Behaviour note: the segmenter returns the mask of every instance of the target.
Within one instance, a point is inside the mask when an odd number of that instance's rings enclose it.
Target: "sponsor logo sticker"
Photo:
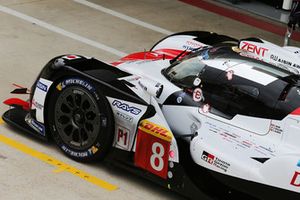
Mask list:
[[[145,132],[146,133],[150,134],[154,136],[164,140],[167,141],[171,141],[172,139],[172,134],[166,128],[159,125],[151,122],[147,120],[142,120],[140,124],[139,129]]]
[[[47,85],[46,85],[40,81],[38,81],[36,87],[37,88],[45,92],[47,92],[48,88]]]
[[[64,89],[66,86],[71,85],[80,85],[84,87],[85,88],[90,91],[94,90],[93,86],[91,84],[84,80],[76,78],[69,78],[71,79],[67,79],[62,82],[60,87],[62,88],[60,89]]]
[[[122,148],[127,150],[129,147],[130,136],[130,132],[129,130],[122,126],[118,126],[117,130],[116,145]]]
[[[269,49],[262,47],[260,47],[254,44],[252,44],[248,42],[244,42],[246,41],[242,42],[241,49],[244,50],[248,51],[248,52],[256,54],[256,55],[264,57],[266,52],[270,51],[269,50]]]
[[[45,130],[45,126],[41,123],[37,121],[36,120],[31,118],[30,115],[27,115],[25,118],[26,123],[33,129],[41,135],[44,136],[46,135]]]
[[[294,186],[295,187],[300,187],[300,172],[296,171],[295,171],[290,183],[290,185]],[[300,160],[299,160],[296,166],[299,167],[300,167]]]
[[[116,107],[132,114],[136,115],[140,114],[142,110],[133,106],[130,106],[127,104],[117,100],[114,100],[112,104],[112,105]]]
[[[200,88],[196,88],[193,92],[193,100],[196,102],[201,102],[199,101],[203,100],[203,94],[201,89]]]
[[[65,56],[61,57],[68,60],[72,60],[82,58],[76,55],[67,55]]]
[[[119,116],[117,117],[123,120],[130,122],[133,122],[133,118],[130,116],[122,112],[117,111],[116,115]]]
[[[227,172],[228,168],[230,167],[230,163],[227,162],[217,157],[216,156],[205,151],[203,151],[201,158],[203,160],[213,166],[214,166],[219,169],[225,172]]]

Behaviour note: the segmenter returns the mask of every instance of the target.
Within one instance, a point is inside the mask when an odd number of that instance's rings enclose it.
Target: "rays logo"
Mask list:
[[[141,111],[139,108],[138,108],[131,106],[130,106],[127,104],[117,100],[114,100],[112,104],[112,105],[117,107],[118,108],[130,113],[135,114],[133,115],[137,115],[142,112]]]

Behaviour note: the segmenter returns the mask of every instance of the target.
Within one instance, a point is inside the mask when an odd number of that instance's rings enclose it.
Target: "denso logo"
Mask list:
[[[258,55],[263,57],[265,56],[265,52],[269,51],[268,50],[267,48],[259,47],[253,44],[247,42],[243,42],[241,48],[242,49],[247,51]]]
[[[295,171],[290,183],[291,185],[296,187],[300,187],[300,172],[296,171]],[[300,161],[298,161],[297,166],[298,167],[300,167]]]
[[[296,187],[300,187],[300,173],[296,171],[293,176],[291,181],[290,184]]]
[[[47,85],[43,84],[42,82],[38,81],[36,87],[41,90],[45,92],[47,92],[48,88]]]
[[[127,104],[117,100],[114,100],[112,104],[112,105],[117,107],[118,108],[130,113],[135,114],[133,115],[137,115],[142,112],[141,111],[141,110],[135,107],[131,106],[130,106]]]

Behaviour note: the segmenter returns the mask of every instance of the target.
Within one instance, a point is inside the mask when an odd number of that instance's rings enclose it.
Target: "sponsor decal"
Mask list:
[[[61,147],[63,151],[64,151],[68,154],[70,154],[72,156],[81,158],[86,157],[88,156],[88,152],[87,151],[85,152],[76,152],[72,150],[71,150],[67,147],[64,145],[61,146]]]
[[[229,70],[229,72],[228,70],[226,74],[227,80],[231,81],[233,79],[234,71],[233,70]]]
[[[49,91],[48,90],[48,86],[44,84],[40,81],[38,81],[36,87],[37,88],[45,92]]]
[[[183,99],[180,95],[179,98],[178,96],[176,100],[179,105],[182,101]]]
[[[145,132],[167,141],[171,141],[172,139],[172,134],[165,128],[161,126],[151,122],[147,120],[144,120],[140,123],[139,128],[139,129]]]
[[[178,104],[182,103],[183,99],[184,100],[186,94],[187,93],[184,92],[180,93],[176,99],[176,100]]]
[[[172,138],[172,134],[165,128],[151,122],[147,120],[143,120],[140,124],[138,130],[136,142],[136,150],[134,156],[134,161],[135,165],[167,180],[168,167],[169,155],[175,156],[175,152],[170,154],[170,146]]]
[[[257,45],[249,43],[250,42],[244,42],[246,41],[242,42],[242,44],[241,49],[244,50],[248,51],[248,52],[256,54],[256,55],[264,57],[266,52],[270,50],[269,49],[262,47],[258,47]]]
[[[295,171],[291,181],[290,183],[291,185],[296,187],[300,187],[300,172]]]
[[[98,96],[94,87],[88,82],[79,78],[71,78],[67,79],[63,81],[56,86],[56,89],[59,91],[61,91],[66,87],[70,85],[79,85],[83,87],[93,93],[93,94],[97,100],[99,100],[99,96]]]
[[[193,83],[194,86],[199,86],[201,83],[201,79],[199,78],[195,78],[194,82]]]
[[[117,117],[123,120],[130,122],[133,122],[133,118],[130,116],[122,112],[117,111],[116,115],[119,116]]]
[[[66,146],[65,145],[61,145],[61,149],[67,153],[68,154],[75,157],[82,158],[87,157],[91,155],[93,155],[99,151],[99,147],[100,145],[98,142],[97,144],[88,149],[87,151],[81,152],[74,151],[70,149]]]
[[[82,58],[76,55],[67,55],[65,56],[61,57],[68,60],[72,60]]]
[[[193,92],[193,99],[195,102],[199,102],[203,100],[204,99],[202,91],[200,88],[196,88]]]
[[[143,90],[147,91],[147,87],[140,81],[138,81],[138,83]]]
[[[204,104],[203,106],[199,108],[198,112],[201,113],[208,113],[210,110],[210,105],[208,104]]]
[[[59,87],[61,87],[61,89],[64,89],[66,86],[71,85],[80,85],[84,87],[85,88],[90,91],[94,90],[93,86],[91,84],[84,80],[76,78],[69,78],[71,79],[67,79],[63,81]]]
[[[296,187],[300,187],[300,172],[296,171],[295,171],[290,183],[291,185]],[[297,164],[297,167],[300,167],[300,159]]]
[[[42,110],[44,107],[44,105],[43,105],[38,102],[33,98],[32,101],[32,105],[36,106],[34,107],[40,110]]]
[[[56,87],[56,88],[58,91],[62,91],[63,87],[62,89],[62,83],[59,83]]]
[[[186,49],[188,51],[192,51],[199,48],[203,47],[203,44],[196,41],[194,41],[190,40],[185,42],[187,43],[183,45],[183,49]]]
[[[43,136],[47,135],[45,133],[45,126],[41,123],[37,121],[34,118],[33,120],[29,114],[25,117],[25,119],[26,123],[33,129],[39,133],[39,134]]]
[[[271,60],[278,61],[278,56],[276,55],[271,54],[270,57]]]
[[[279,57],[279,56],[272,54],[271,56],[270,54],[270,59],[286,66],[298,68],[300,68],[300,65],[299,65],[295,63],[290,62],[292,61],[288,61]]]
[[[270,131],[280,134],[284,133],[283,132],[283,129],[279,126],[274,124],[271,124],[270,127]]]
[[[118,126],[117,130],[117,134],[116,141],[117,146],[122,147],[124,149],[128,149],[129,147],[130,135],[130,131],[122,126]]]
[[[112,104],[112,105],[116,107],[132,114],[136,115],[140,114],[142,110],[133,106],[130,106],[127,104],[117,100],[114,100]]]
[[[94,153],[98,152],[99,149],[95,146],[92,146],[89,150],[90,154],[96,154]]]
[[[230,166],[231,165],[227,162],[221,159],[220,159],[214,155],[209,153],[205,151],[203,151],[201,158],[203,160],[213,166],[214,166],[219,169],[225,172],[227,172],[227,171]]]

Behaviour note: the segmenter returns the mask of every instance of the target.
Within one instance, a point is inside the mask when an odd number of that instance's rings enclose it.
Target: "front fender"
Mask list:
[[[32,87],[30,99],[31,104],[30,113],[32,118],[42,123],[47,124],[47,102],[51,100],[51,92],[62,79],[74,77],[87,80],[95,86],[100,89],[104,96],[127,100],[128,101],[144,105],[148,104],[129,89],[125,82],[118,79],[120,78],[131,75],[126,72],[124,72],[110,65],[95,59],[77,55],[62,55],[52,59],[44,66]]]

